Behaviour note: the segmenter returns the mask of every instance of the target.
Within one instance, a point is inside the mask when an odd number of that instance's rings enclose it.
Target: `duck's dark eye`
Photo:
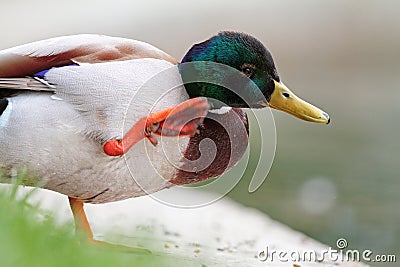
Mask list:
[[[244,64],[241,69],[241,70],[243,73],[245,75],[250,78],[252,78],[254,75],[255,71],[255,67],[252,65],[248,64]]]

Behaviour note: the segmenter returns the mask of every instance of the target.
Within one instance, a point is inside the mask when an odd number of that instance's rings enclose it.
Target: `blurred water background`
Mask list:
[[[87,0],[51,1],[1,0],[0,18],[2,37],[0,43],[1,49],[28,42],[55,36],[82,33],[95,33],[132,38],[148,42],[180,59],[192,44],[201,41],[222,30],[231,30],[247,32],[257,37],[271,50],[283,81],[298,95],[321,107],[331,115],[332,123],[328,126],[307,123],[274,111],[277,130],[277,147],[275,161],[266,181],[259,190],[251,194],[247,192],[251,171],[228,196],[246,205],[255,207],[284,223],[334,247],[338,238],[346,238],[351,248],[369,249],[376,253],[400,255],[400,184],[399,180],[400,166],[400,118],[400,1],[315,0],[295,1],[288,0],[262,1],[180,1],[176,0],[162,1],[101,1]],[[253,148],[258,147],[261,140],[253,137],[250,142]]]

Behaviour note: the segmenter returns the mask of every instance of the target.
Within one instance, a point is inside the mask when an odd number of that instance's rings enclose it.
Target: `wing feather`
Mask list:
[[[43,91],[50,91],[50,92],[54,91],[54,88],[44,81],[41,81],[36,79],[32,77],[24,77],[22,78],[0,78],[0,90],[2,89],[17,90],[22,90]]]
[[[175,59],[161,50],[149,44],[140,41],[123,38],[113,37],[101,35],[84,34],[80,35],[75,35],[52,38],[23,45],[7,49],[0,51],[0,78],[20,77],[32,75],[37,72],[59,66],[69,65],[73,63],[98,63],[112,61],[119,61],[143,58],[152,58],[165,60],[173,64],[178,64]]]

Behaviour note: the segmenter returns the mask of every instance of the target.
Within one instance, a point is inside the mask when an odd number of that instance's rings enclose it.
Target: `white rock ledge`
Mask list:
[[[270,218],[265,214],[255,209],[246,207],[226,198],[204,207],[192,209],[181,209],[171,207],[161,204],[149,197],[142,197],[124,201],[106,204],[85,206],[86,212],[96,238],[111,242],[123,244],[130,246],[143,246],[151,249],[155,255],[159,255],[166,259],[166,266],[297,266],[367,266],[358,262],[340,261],[332,262],[328,255],[323,262],[313,261],[305,261],[295,262],[291,261],[289,253],[298,253],[303,254],[304,251],[315,251],[318,255],[324,252],[328,247]],[[72,216],[68,203],[67,197],[47,190],[38,190],[30,200],[36,204],[39,200],[43,209],[52,211],[58,222],[72,222]],[[267,246],[270,252],[266,261],[260,261],[257,255]],[[196,192],[186,196],[190,198],[201,198],[210,193],[204,192]],[[286,262],[279,260],[279,251],[287,251]],[[275,250],[274,258],[271,262],[271,250]],[[25,187],[22,191],[32,190]]]

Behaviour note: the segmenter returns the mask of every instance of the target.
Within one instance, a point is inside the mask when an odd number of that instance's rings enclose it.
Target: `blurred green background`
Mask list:
[[[250,195],[247,191],[250,178],[248,174],[228,196],[246,205],[258,208],[274,218],[323,242],[334,246],[338,238],[346,238],[351,248],[369,249],[377,253],[400,255],[400,212],[398,207],[400,186],[398,175],[400,171],[399,151],[400,81],[400,1],[315,0],[297,1],[284,0],[266,1],[154,1],[103,1],[85,0],[53,1],[3,0],[0,11],[0,21],[2,28],[1,49],[32,41],[55,36],[80,33],[95,33],[132,38],[148,42],[180,59],[192,44],[201,41],[222,30],[231,30],[247,32],[257,37],[271,50],[282,79],[295,93],[326,110],[331,115],[332,123],[328,126],[307,123],[278,112],[274,112],[277,130],[277,147],[275,161],[266,181],[259,190]],[[259,139],[252,137],[252,148],[257,147]]]

